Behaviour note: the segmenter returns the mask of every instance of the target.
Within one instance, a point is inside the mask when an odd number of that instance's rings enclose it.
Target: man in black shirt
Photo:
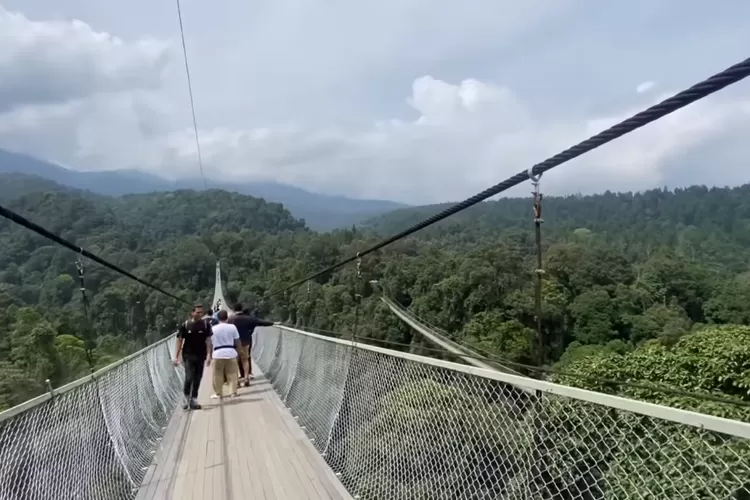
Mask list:
[[[249,384],[249,380],[253,378],[252,371],[252,363],[249,356],[252,345],[252,338],[255,328],[261,326],[274,326],[273,322],[263,320],[253,316],[248,315],[241,304],[237,303],[234,307],[234,316],[230,318],[229,323],[234,324],[239,333],[241,344],[240,353],[240,386]]]
[[[204,319],[204,313],[202,305],[195,305],[191,313],[191,319],[180,326],[177,335],[175,366],[179,365],[181,357],[184,365],[185,379],[183,388],[185,399],[183,409],[201,409],[201,405],[197,401],[198,392],[203,374],[204,366],[210,366],[212,349],[211,344],[212,329],[209,320]]]

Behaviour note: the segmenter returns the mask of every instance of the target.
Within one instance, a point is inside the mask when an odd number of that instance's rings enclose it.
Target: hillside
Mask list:
[[[741,220],[750,220],[750,184],[732,188],[708,188],[704,186],[694,186],[677,190],[657,189],[634,193],[607,193],[587,196],[543,197],[544,220],[557,227],[561,225],[565,230],[585,227],[594,230],[605,230],[619,225],[640,228],[653,223],[676,224],[687,226],[714,226],[719,224],[726,229]],[[481,203],[455,215],[433,227],[470,226],[477,231],[514,227],[527,227],[531,218],[531,198],[507,198]],[[452,203],[398,209],[362,224],[383,234],[401,230],[433,214],[450,207]]]
[[[728,266],[737,271],[747,269],[746,250],[750,242],[750,184],[733,188],[710,188],[699,186],[673,190],[658,189],[637,193],[608,193],[586,196],[545,197],[543,201],[544,240],[564,238],[575,232],[580,235],[591,232],[597,239],[643,254],[653,251],[654,245],[664,245],[688,256],[693,255],[707,265]],[[444,242],[458,239],[464,244],[494,237],[499,233],[508,234],[531,235],[533,230],[532,202],[530,198],[505,198],[495,201],[483,202],[449,218],[423,231],[419,238]],[[374,232],[382,236],[396,233],[452,205],[450,203],[397,210],[361,224],[362,229]]]
[[[535,251],[529,200],[507,200],[485,204],[460,218],[362,259],[360,279],[351,265],[286,294],[262,300],[264,294],[351,255],[375,241],[371,232],[355,229],[319,234],[307,230],[279,205],[225,192],[178,192],[109,198],[74,192],[31,193],[10,202],[13,208],[131,271],[190,300],[210,300],[215,260],[222,260],[228,300],[240,300],[263,315],[307,328],[349,335],[357,317],[356,293],[363,297],[359,306],[358,338],[385,346],[433,355],[413,333],[383,307],[369,281],[376,278],[389,296],[465,344],[475,346],[509,363],[554,365],[580,375],[664,382],[690,390],[748,400],[742,381],[750,367],[750,343],[732,340],[750,335],[750,330],[738,326],[750,323],[750,227],[746,203],[748,186],[727,190],[696,187],[674,192],[652,191],[639,195],[610,193],[589,197],[549,198],[545,203],[543,299],[543,350],[539,346],[534,317]],[[171,332],[186,312],[183,306],[88,263],[85,282],[91,298],[92,324],[84,319],[75,276],[75,256],[3,221],[0,231],[0,317],[10,327],[0,331],[0,373],[0,406],[12,404],[43,390],[46,377],[58,385],[86,371],[85,342],[92,346],[96,363],[100,365]],[[679,398],[667,402],[718,414],[742,416],[733,409]],[[590,379],[573,377],[565,383],[593,387]],[[659,394],[640,391],[635,396],[659,402]],[[595,386],[599,390],[620,391],[620,387]],[[699,377],[691,373],[707,362]],[[394,230],[381,220],[379,230]]]
[[[314,193],[292,186],[270,182],[239,183],[226,180],[207,179],[209,188],[226,190],[283,204],[295,218],[304,219],[308,226],[314,230],[324,231],[342,227],[349,227],[366,219],[405,206],[395,202],[380,200],[362,200]],[[0,173],[19,173],[37,176],[64,186],[108,196],[114,196],[183,190],[204,190],[203,180],[198,179],[188,179],[172,182],[157,176],[134,170],[98,171],[81,172],[72,170],[26,155],[0,150]]]
[[[59,184],[53,181],[38,176],[18,173],[0,173],[0,203],[6,203],[31,193],[42,192],[76,192],[76,190]]]
[[[0,222],[0,319],[13,327],[0,330],[0,408],[17,403],[44,390],[44,380],[49,377],[56,386],[88,372],[85,351],[86,341],[93,350],[96,365],[101,366],[173,331],[177,322],[187,314],[183,306],[89,262],[85,263],[85,280],[93,322],[85,320],[76,271],[76,255],[2,218]],[[52,191],[23,194],[3,204],[45,227],[166,289],[174,290],[188,301],[205,300],[212,295],[217,246],[225,244],[221,234],[252,241],[258,238],[280,238],[309,233],[302,222],[295,219],[280,205],[233,193],[184,191],[113,198],[57,189]]]

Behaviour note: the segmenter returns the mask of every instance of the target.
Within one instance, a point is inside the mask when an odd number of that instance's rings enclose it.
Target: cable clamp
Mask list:
[[[527,174],[532,183],[536,186],[538,186],[542,177],[543,174],[541,173],[537,175],[533,175],[533,167],[532,167],[527,170]]]
[[[532,190],[533,199],[534,223],[539,224],[543,223],[542,214],[542,195],[539,188],[542,175],[541,173],[535,176],[533,173],[533,167],[528,169],[527,174],[533,186],[533,192]]]

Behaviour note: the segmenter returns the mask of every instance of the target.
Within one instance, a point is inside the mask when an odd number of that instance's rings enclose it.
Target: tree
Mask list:
[[[10,340],[10,358],[14,364],[26,374],[30,379],[40,383],[48,379],[55,383],[60,380],[59,361],[58,354],[55,348],[55,342],[56,332],[50,324],[42,319],[40,314],[31,308],[20,308],[17,313],[11,329]]]
[[[711,322],[721,324],[725,323],[740,324],[746,325],[750,323],[750,280],[744,279],[738,277],[720,285],[714,295],[706,301],[703,307],[707,319]]]
[[[508,321],[500,311],[493,311],[489,312],[482,312],[474,316],[461,333],[463,342],[479,347],[484,351],[500,354],[503,358],[517,363],[528,364],[532,362],[532,344],[536,338],[536,332],[515,320]]]
[[[584,292],[577,296],[570,306],[571,315],[574,321],[574,338],[584,344],[604,344],[618,337],[618,333],[615,329],[615,322],[617,318],[617,311],[614,303],[605,289],[599,287],[592,290]]]
[[[55,340],[55,349],[59,355],[60,365],[60,375],[63,380],[74,380],[87,374],[90,368],[85,346],[84,341],[76,337],[69,335],[58,335]]]

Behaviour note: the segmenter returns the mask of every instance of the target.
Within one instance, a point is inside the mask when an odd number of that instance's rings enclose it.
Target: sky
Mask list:
[[[733,64],[750,57],[750,2],[738,0],[711,3],[700,0],[523,0],[395,0],[363,1],[259,0],[181,0],[205,176],[242,181],[275,181],[322,193],[423,204],[458,200],[476,193]],[[133,0],[124,3],[89,0],[0,0],[0,148],[27,153],[78,170],[138,169],[172,179],[200,176],[175,1]],[[692,185],[737,185],[750,182],[750,78],[544,175],[541,186],[546,194],[594,193]],[[507,192],[511,196],[529,195],[528,184]]]

